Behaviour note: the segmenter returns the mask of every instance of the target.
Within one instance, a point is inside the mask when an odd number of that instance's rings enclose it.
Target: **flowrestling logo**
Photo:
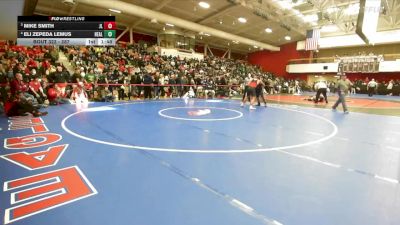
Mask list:
[[[188,110],[188,115],[193,116],[201,116],[206,115],[211,113],[211,110],[209,109],[202,109],[204,110],[199,109],[201,110],[189,111]]]
[[[8,224],[35,215],[97,194],[97,191],[79,168],[77,165],[54,170],[30,176],[15,179],[3,182],[3,192],[10,193],[10,207],[5,209],[4,214],[4,224]],[[62,140],[62,136],[58,134],[50,132],[41,118],[34,118],[30,116],[25,116],[21,117],[13,117],[9,118],[9,130],[31,129],[33,134],[23,136],[6,138],[4,140],[4,148],[11,150],[25,150],[38,149],[37,151],[29,153],[25,151],[15,152],[0,156],[3,159],[27,170],[32,171],[56,166],[69,145],[65,144],[54,145]],[[47,145],[47,149],[42,148]]]

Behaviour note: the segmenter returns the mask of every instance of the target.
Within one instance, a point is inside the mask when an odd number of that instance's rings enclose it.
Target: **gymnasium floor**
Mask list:
[[[49,116],[41,117],[49,132],[63,137],[56,143],[38,147],[16,149],[15,142],[6,146],[6,139],[33,134],[31,128],[7,130],[11,122],[4,117],[0,118],[1,136],[4,141],[0,158],[1,181],[4,187],[0,195],[2,224],[35,225],[73,225],[78,224],[93,225],[108,224],[129,225],[280,225],[340,225],[400,225],[400,117],[359,113],[352,111],[349,115],[342,114],[341,107],[335,113],[328,108],[306,107],[289,103],[283,104],[271,103],[267,108],[261,107],[253,111],[240,107],[237,100],[186,100],[174,99],[170,100],[107,103],[91,103],[87,106],[77,105],[65,105],[48,108]],[[72,175],[74,170],[82,193],[71,200],[56,199],[58,197],[80,191],[72,189],[48,188],[48,186],[73,179],[60,173],[66,167]],[[33,154],[53,146],[66,144],[67,148],[55,158],[49,154],[44,156]],[[49,185],[48,173],[57,173],[60,178]],[[54,162],[46,167],[37,166],[52,158]],[[25,143],[36,142],[41,138],[37,137]],[[40,183],[41,191],[34,189]],[[31,153],[30,160],[23,160]],[[28,188],[31,192],[21,193]]]
[[[352,112],[359,112],[372,114],[385,115],[392,115],[396,116],[400,115],[400,100],[399,96],[392,96],[374,95],[373,97],[369,97],[365,94],[357,94],[346,97],[347,106],[349,107]],[[294,104],[304,106],[308,106],[322,108],[330,108],[334,104],[337,99],[337,95],[332,93],[328,95],[329,104],[320,103],[316,104],[311,101],[306,100],[312,96],[315,96],[315,93],[304,93],[301,95],[272,95],[268,96],[268,101],[276,102],[282,104]]]

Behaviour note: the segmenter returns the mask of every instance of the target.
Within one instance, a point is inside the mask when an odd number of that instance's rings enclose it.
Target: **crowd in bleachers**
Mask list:
[[[400,79],[395,80],[385,81],[379,82],[372,78],[372,79],[367,78],[363,80],[358,79],[353,82],[357,93],[365,94],[369,92],[369,90],[373,90],[374,93],[380,95],[387,95],[394,96],[392,95],[399,96],[400,94]]]
[[[139,45],[107,47],[62,46],[58,48],[50,46],[21,47],[9,43],[4,45],[0,57],[0,100],[2,110],[8,112],[8,115],[17,115],[29,112],[35,115],[41,115],[39,109],[49,105],[91,100],[96,101],[105,101],[124,100],[140,98],[151,99],[181,97],[187,96],[194,97],[230,97],[241,94],[244,89],[244,79],[250,75],[259,75],[264,82],[266,91],[271,94],[280,93],[298,94],[302,90],[312,90],[312,87],[307,86],[305,81],[299,80],[288,80],[263,71],[259,67],[251,65],[244,61],[213,57],[206,57],[201,61],[194,59],[182,59],[178,57],[166,56],[161,56],[155,53],[149,53]],[[393,81],[389,84],[379,82],[375,90],[381,94],[389,94],[398,95],[399,81]],[[354,89],[358,92],[363,92],[365,88],[365,82],[356,81]],[[59,51],[63,52],[68,59],[64,61],[59,61]]]
[[[266,84],[266,89],[271,93],[295,90],[295,84],[300,89],[300,81],[287,81],[263,71],[259,68],[242,61],[213,57],[207,57],[202,61],[191,59],[181,59],[176,57],[160,56],[154,53],[149,53],[138,45],[110,47],[78,47],[74,46],[56,48],[52,47],[24,47],[12,45],[7,45],[1,55],[0,84],[1,103],[7,111],[19,101],[32,105],[36,110],[51,104],[58,104],[88,100],[109,101],[139,98],[183,97],[187,93],[199,97],[230,97],[242,93],[245,77],[251,74],[260,76]],[[62,63],[58,62],[59,51],[63,51],[69,60]]]
[[[381,95],[395,96],[399,96],[400,94],[400,79],[396,80],[384,81],[378,82],[376,79],[372,78],[371,81],[368,77],[362,80],[360,79],[353,80],[351,81],[352,83],[353,84],[349,93],[352,94],[367,94],[371,96],[374,94]],[[336,93],[336,89],[335,85],[336,83],[332,81],[328,81],[327,84],[329,92],[334,93]],[[314,82],[313,88],[311,89],[316,92],[315,85],[318,82]]]
[[[109,95],[116,96],[122,99],[127,98],[144,96],[144,98],[175,97],[181,97],[190,90],[191,84],[194,94],[200,97],[208,97],[206,93],[215,94],[219,96],[228,97],[240,93],[243,89],[244,78],[250,74],[256,74],[261,76],[270,93],[280,92],[285,89],[288,90],[290,85],[295,85],[295,81],[286,81],[270,73],[264,72],[258,67],[250,65],[243,61],[212,57],[207,57],[202,61],[195,59],[182,59],[170,56],[163,56],[153,53],[149,53],[142,49],[137,44],[125,47],[106,48],[84,47],[67,47],[62,49],[69,57],[70,62],[77,68],[75,74],[80,74],[92,77],[97,80],[97,85],[101,85],[93,98],[100,99],[104,99]],[[128,84],[138,85],[142,84],[147,85],[153,85],[153,87],[143,86],[131,86]],[[108,88],[105,88],[104,84],[109,84]],[[93,83],[93,78],[88,80]],[[177,85],[175,86],[164,86],[166,85]],[[113,93],[118,91],[117,95]]]

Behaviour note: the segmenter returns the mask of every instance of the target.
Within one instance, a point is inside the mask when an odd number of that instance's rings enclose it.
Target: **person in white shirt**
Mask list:
[[[390,80],[387,86],[387,92],[389,96],[392,96],[393,94],[392,90],[393,88],[393,80]]]
[[[247,96],[248,88],[248,83],[251,81],[252,77],[251,73],[249,73],[247,77],[244,80],[244,88],[243,92],[242,101],[243,102],[246,97],[249,99],[250,102],[250,98]]]
[[[75,86],[71,94],[70,99],[72,103],[76,103],[78,104],[82,103],[87,104],[88,102],[88,97],[86,91],[84,89],[83,82],[79,82],[76,87]]]
[[[324,81],[320,81],[316,84],[317,94],[316,92],[316,97],[314,102],[317,103],[318,103],[318,101],[320,97],[321,94],[321,92],[324,97],[326,103],[328,103],[327,94],[327,85]]]
[[[293,95],[300,95],[301,94],[301,90],[300,83],[298,80],[295,80],[295,94]]]
[[[370,97],[372,97],[377,87],[377,82],[374,80],[376,79],[372,79],[367,85],[368,95]]]

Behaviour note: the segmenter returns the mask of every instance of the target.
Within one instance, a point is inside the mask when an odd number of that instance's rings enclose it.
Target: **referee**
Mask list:
[[[321,92],[324,97],[326,103],[328,103],[327,94],[327,85],[324,81],[320,81],[316,84],[317,94],[316,92],[316,97],[314,102],[317,103],[319,102],[319,98],[321,94]]]
[[[248,75],[244,80],[244,85],[245,85],[243,94],[242,99],[242,101],[243,103],[246,97],[249,99],[250,102],[250,98],[247,94],[248,90],[248,85],[251,80],[252,80],[252,76],[249,72]]]

